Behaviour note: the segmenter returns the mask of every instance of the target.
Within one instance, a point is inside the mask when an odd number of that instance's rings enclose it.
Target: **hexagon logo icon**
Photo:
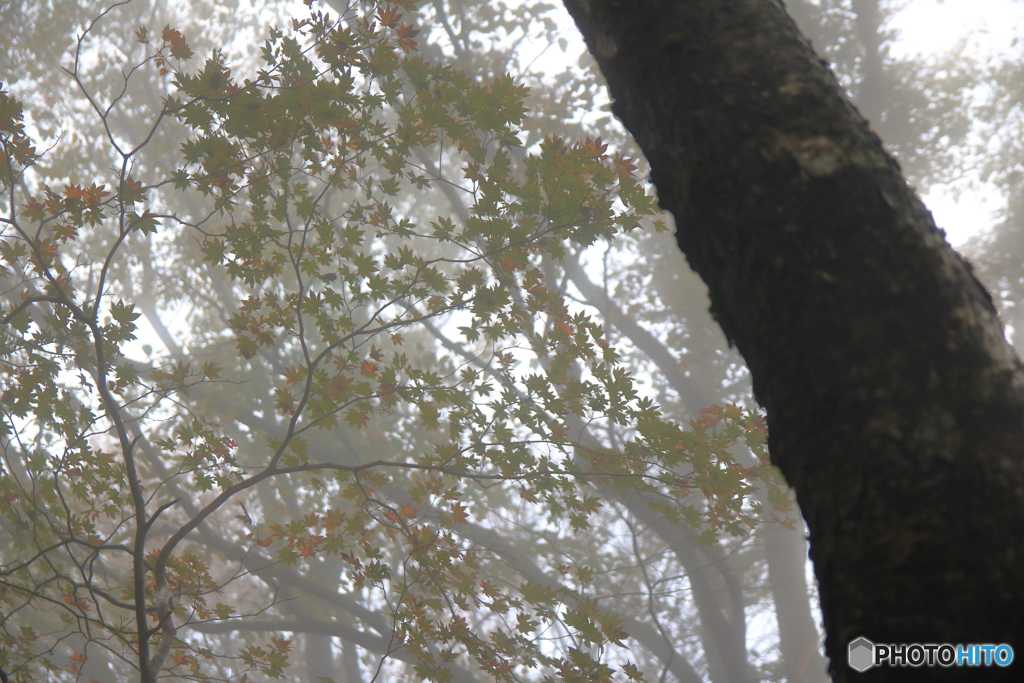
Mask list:
[[[848,663],[851,668],[858,672],[863,672],[872,667],[874,663],[874,643],[863,637],[859,637],[849,643],[848,650]]]

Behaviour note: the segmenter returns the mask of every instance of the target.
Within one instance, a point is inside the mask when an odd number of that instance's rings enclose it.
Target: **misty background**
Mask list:
[[[643,498],[593,487],[600,506],[579,529],[524,503],[519,486],[476,488],[458,541],[475,553],[478,572],[502,587],[539,586],[551,593],[550,628],[536,635],[539,650],[554,655],[574,649],[615,664],[635,663],[649,681],[819,683],[828,680],[820,650],[816,596],[799,512],[766,486],[751,492],[745,509],[760,516],[749,533],[701,537],[700,530],[658,514]],[[832,0],[787,0],[786,7],[858,105],[997,301],[1009,338],[1024,351],[1024,219],[1024,6],[1019,2]],[[178,628],[194,652],[237,652],[276,633],[291,640],[287,681],[360,683],[422,680],[393,639],[396,618],[386,587],[353,584],[343,557],[319,552],[288,562],[251,540],[252,530],[333,507],[337,492],[292,475],[254,491],[188,537],[225,590],[218,600],[242,606],[239,618]],[[649,220],[642,229],[543,261],[545,285],[565,298],[571,312],[584,313],[602,325],[640,388],[670,420],[686,427],[712,405],[756,408],[747,369],[710,317],[703,284],[687,267],[670,230],[658,233]],[[217,422],[244,453],[258,448],[284,424],[275,410],[274,383],[295,349],[268,346],[251,364],[238,358],[228,320],[247,295],[244,288],[204,262],[199,242],[191,234],[159,231],[128,243],[129,257],[110,271],[114,287],[137,304],[139,335],[126,354],[143,365],[194,359],[217,361],[229,376],[246,380],[199,387],[184,400],[189,410]],[[404,19],[419,28],[418,49],[424,60],[451,65],[481,83],[507,73],[530,89],[519,164],[547,138],[598,139],[635,160],[641,155],[611,115],[600,75],[562,7],[552,3],[425,0]],[[101,9],[93,3],[8,1],[0,7],[0,82],[24,103],[29,129],[49,149],[32,182],[56,186],[106,174],[115,161],[103,140],[99,121],[65,72],[77,36]],[[197,55],[194,68],[215,48],[235,70],[252,72],[268,28],[304,14],[302,5],[272,2],[135,0],[104,17],[80,56],[87,87],[107,97],[123,84],[122,69],[143,54],[132,38],[139,26],[179,28]],[[350,463],[406,459],[435,447],[435,435],[400,408],[374,415],[364,427],[341,426],[310,438],[310,449],[324,459]],[[441,151],[418,158],[425,175],[444,181],[391,200],[396,212],[424,225],[442,215],[464,222],[468,215],[459,157]],[[456,313],[403,330],[405,351],[447,378],[478,362],[482,352],[458,332],[468,318]],[[75,673],[53,668],[44,680],[121,680],[127,667],[99,636],[61,639],[46,656],[59,668],[78,651],[89,653]],[[121,105],[109,118],[115,139],[135,138],[173,87],[152,69],[135,73]],[[616,617],[627,635],[621,647],[589,643],[558,626],[589,601]],[[18,609],[10,597],[0,623],[7,650],[30,628],[56,634],[62,626],[51,613]],[[185,131],[173,125],[152,140],[139,161],[139,176],[154,178],[173,166]],[[580,438],[613,450],[632,439],[634,428],[607,421],[576,425]],[[204,199],[162,188],[158,204],[170,214],[206,215]],[[457,656],[445,674],[458,683],[484,683],[487,675]],[[376,493],[392,505],[408,502],[407,482],[398,474]],[[542,364],[526,346],[507,350],[522,377]],[[102,260],[110,240],[100,231],[82,244],[84,260]],[[184,485],[168,483],[186,515],[205,499]],[[7,441],[5,470],[16,470],[32,450]],[[407,556],[380,537],[381,561],[399,570]],[[19,529],[7,523],[0,532],[0,566],[15,561],[6,548]],[[483,633],[493,618],[482,600],[466,608]],[[758,462],[750,450],[733,445],[731,455],[747,467]],[[235,675],[231,658],[210,665],[226,680]],[[153,481],[173,482],[152,454]],[[347,8],[333,0],[315,7],[337,14]],[[540,680],[537,671],[522,669],[521,680]]]

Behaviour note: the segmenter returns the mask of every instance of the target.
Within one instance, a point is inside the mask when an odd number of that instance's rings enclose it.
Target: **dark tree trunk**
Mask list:
[[[676,216],[679,245],[709,287],[713,314],[749,364],[757,397],[768,413],[771,456],[795,490],[809,527],[827,634],[826,647],[835,680],[953,680],[970,672],[955,668],[876,669],[857,675],[846,664],[847,643],[861,635],[877,643],[1010,643],[1024,659],[1024,370],[1006,342],[990,299],[962,259],[949,246],[880,143],[777,1],[769,0],[565,0],[609,83],[615,110],[647,155],[662,206]],[[987,669],[972,674],[986,680],[1020,680],[1019,671]]]

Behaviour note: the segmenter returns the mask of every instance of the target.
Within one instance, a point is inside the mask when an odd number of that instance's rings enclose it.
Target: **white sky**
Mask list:
[[[891,47],[895,56],[939,53],[950,50],[962,40],[966,40],[967,54],[983,63],[1003,57],[1010,52],[1014,38],[1024,39],[1024,2],[1009,0],[909,0],[889,26],[899,31],[899,41]],[[993,213],[1002,208],[1002,200],[994,189],[979,182],[957,198],[948,188],[936,187],[923,197],[940,227],[946,230],[949,241],[955,246],[960,246],[971,237],[993,226]]]
[[[890,26],[900,32],[900,42],[892,50],[894,55],[923,54],[945,51],[955,46],[959,40],[969,36],[969,52],[978,57],[1005,55],[1014,38],[1020,36],[1024,21],[1024,3],[1007,0],[914,0],[906,3],[905,7],[895,16]]]

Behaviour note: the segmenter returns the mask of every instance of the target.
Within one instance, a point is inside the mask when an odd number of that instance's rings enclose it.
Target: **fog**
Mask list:
[[[0,102],[4,159],[0,331],[0,666],[16,681],[162,680],[445,681],[647,680],[653,682],[827,681],[817,601],[802,519],[781,476],[767,463],[764,426],[745,365],[710,316],[705,288],[676,247],[671,217],[657,212],[643,156],[612,116],[601,78],[563,9],[539,2],[362,3],[301,5],[133,0],[107,10],[54,0],[0,6],[0,82],[24,107],[24,130],[39,154],[33,165],[18,156],[15,105]],[[1024,114],[1020,4],[789,0],[788,9],[994,295],[1011,340],[1024,325]]]

